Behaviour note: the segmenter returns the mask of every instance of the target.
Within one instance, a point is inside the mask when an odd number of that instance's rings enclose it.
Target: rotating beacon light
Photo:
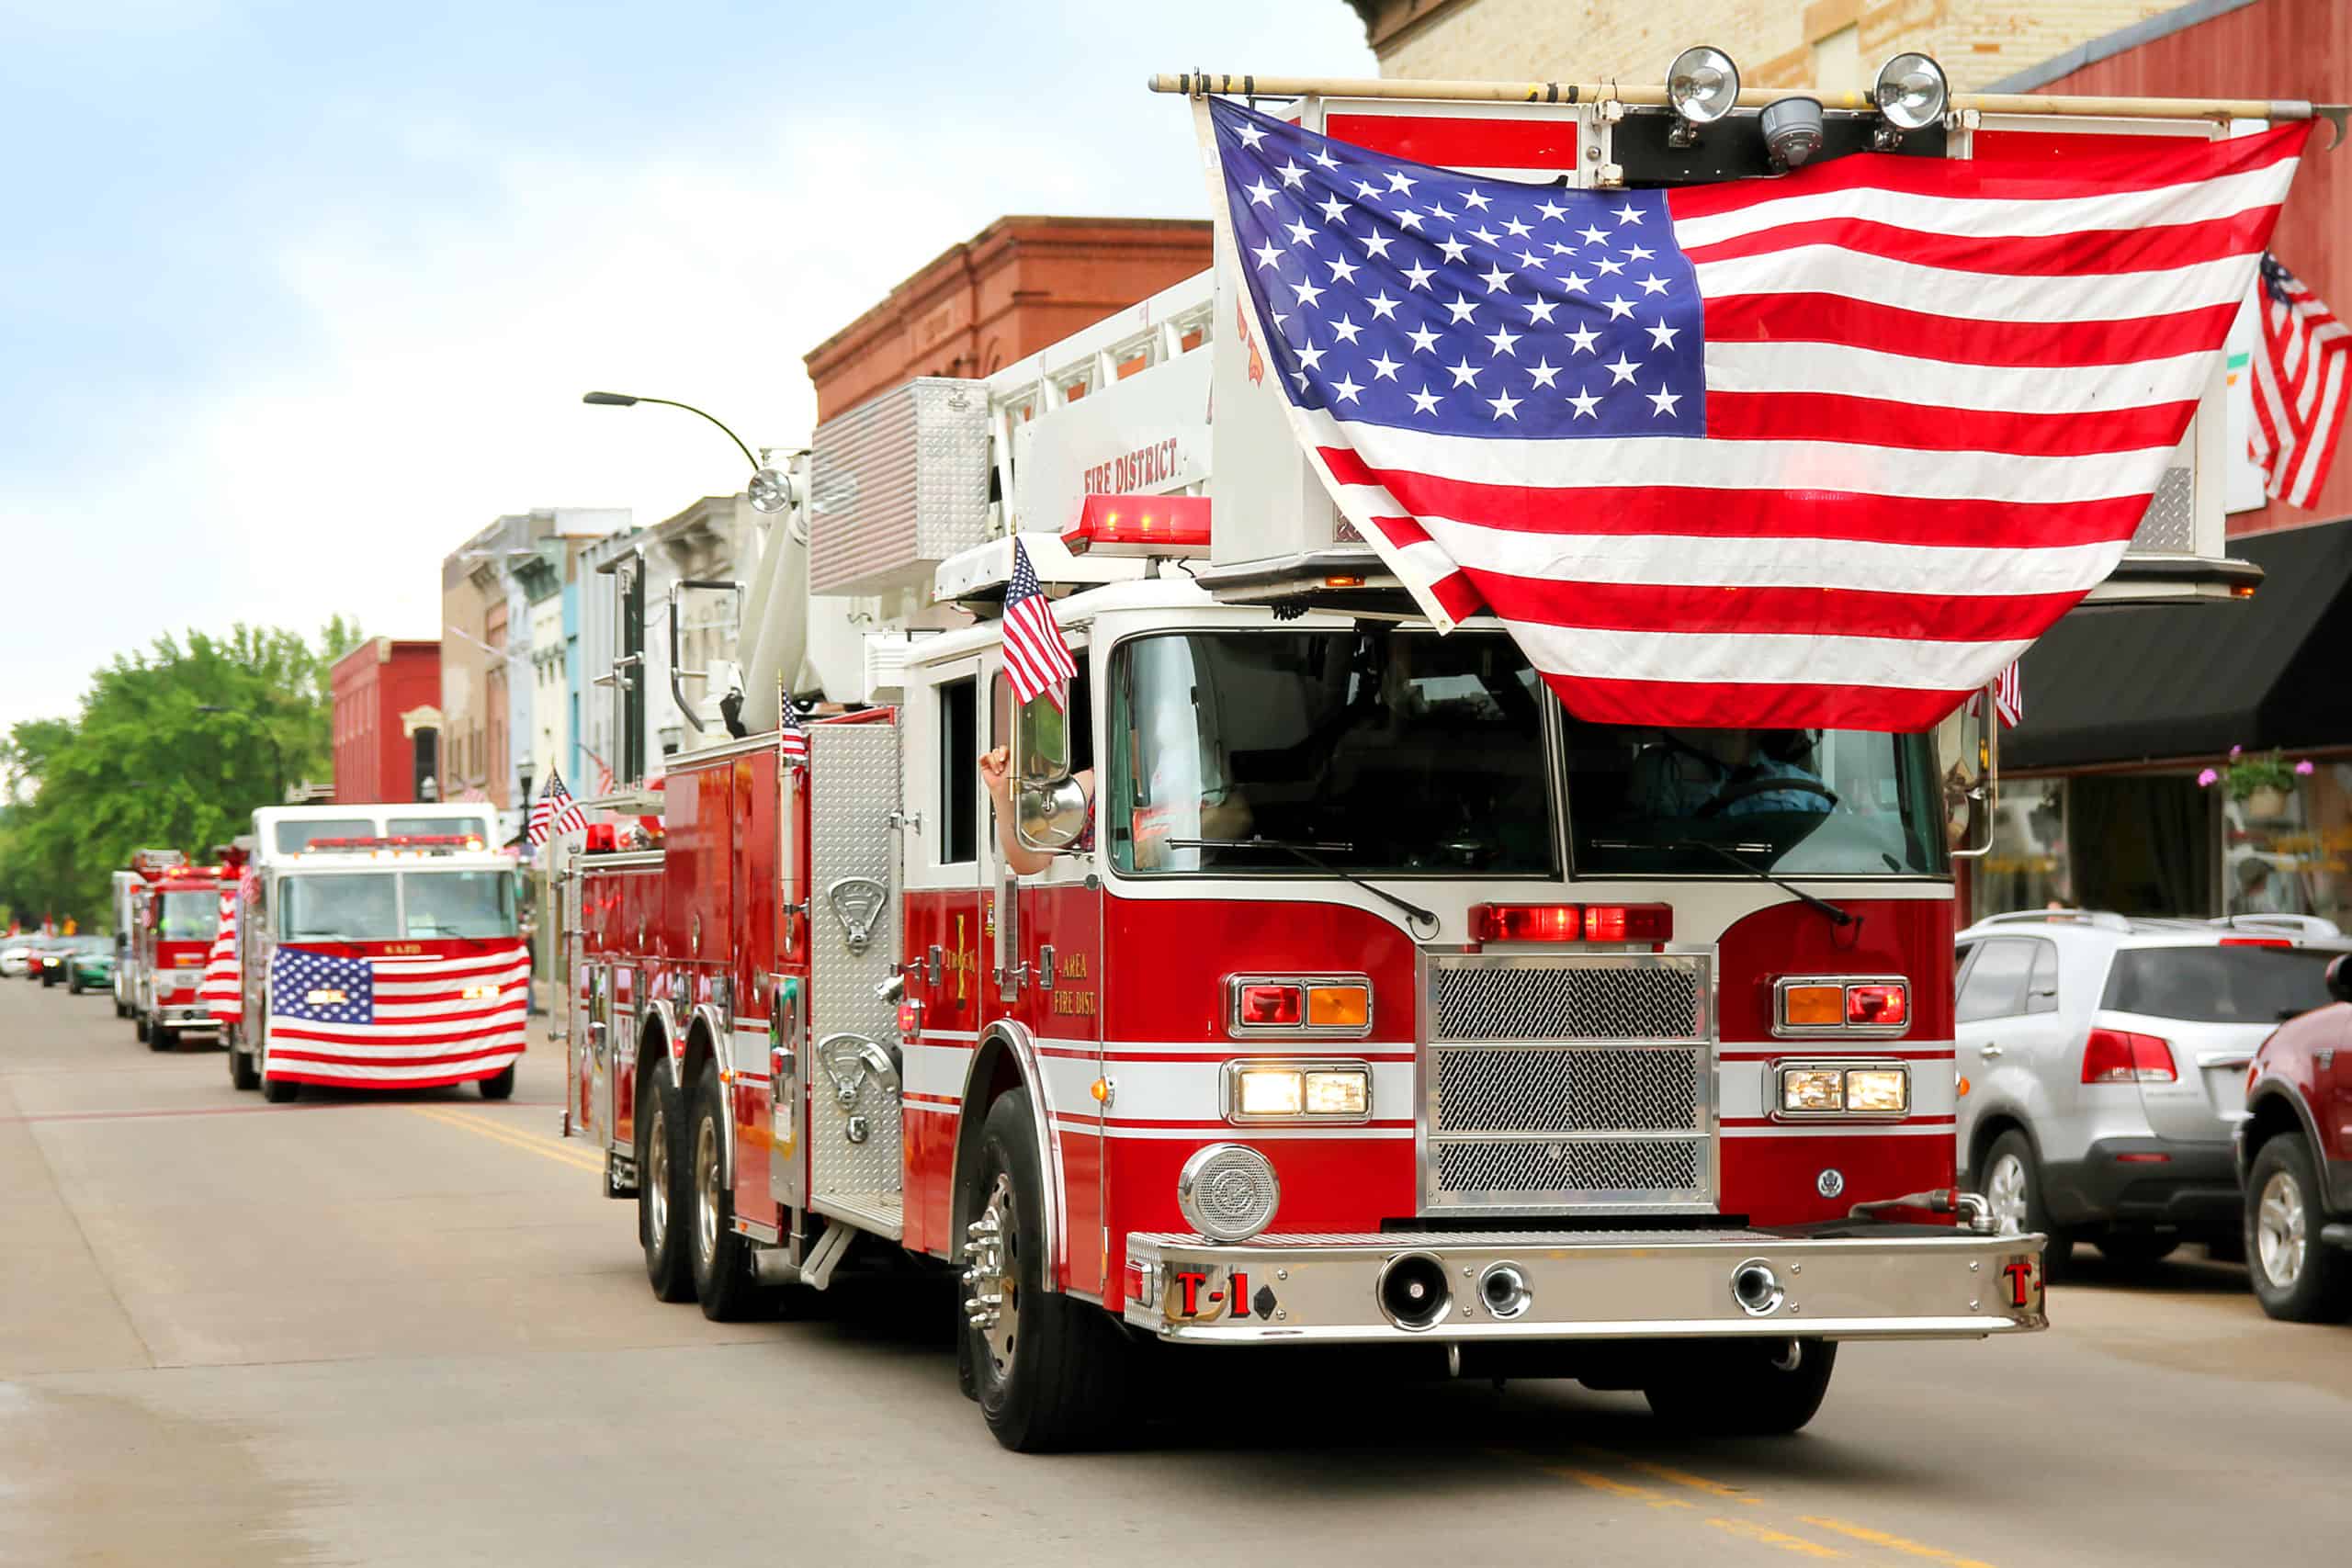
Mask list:
[[[1666,94],[1678,120],[1668,135],[1669,146],[1685,149],[1696,143],[1701,127],[1723,118],[1736,107],[1741,86],[1738,69],[1727,54],[1711,46],[1697,46],[1679,52],[1668,68]]]
[[[1949,83],[1941,68],[1930,56],[1917,52],[1905,52],[1889,59],[1877,74],[1872,95],[1881,117],[1871,137],[1874,150],[1892,151],[1905,132],[1925,129],[1939,120],[1949,107]]]
[[[1767,106],[1760,114],[1758,122],[1773,168],[1780,173],[1801,167],[1823,145],[1824,118],[1821,104],[1815,98],[1801,96],[1781,98]]]

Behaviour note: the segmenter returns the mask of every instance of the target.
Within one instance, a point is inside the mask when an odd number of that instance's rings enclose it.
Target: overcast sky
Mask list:
[[[814,404],[800,356],[934,254],[1005,212],[1205,216],[1191,123],[1180,101],[1141,90],[1148,72],[1193,68],[1373,74],[1359,20],[1343,0],[888,0],[817,4],[251,4],[220,0],[0,0],[0,532],[10,593],[0,624],[0,722],[71,711],[92,668],[167,629],[254,621],[311,628],[340,611],[374,634],[436,636],[439,557],[497,513],[547,505],[627,505],[645,523],[741,482],[740,460],[715,431],[673,411],[582,408],[592,386],[671,396],[708,406],[756,445],[805,440]]]

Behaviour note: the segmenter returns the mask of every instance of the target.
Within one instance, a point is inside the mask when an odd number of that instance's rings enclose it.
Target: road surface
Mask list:
[[[592,1157],[557,1137],[560,1060],[536,1048],[510,1104],[452,1089],[392,1099],[313,1094],[283,1108],[232,1090],[218,1051],[151,1054],[106,1000],[5,979],[0,998],[0,1563],[453,1565],[984,1563],[1560,1563],[2041,1568],[2050,1563],[2352,1563],[2352,1329],[2270,1324],[2245,1292],[2243,1271],[2200,1260],[2087,1279],[2052,1291],[2050,1334],[1993,1344],[1847,1347],[1825,1411],[1803,1436],[1780,1441],[1690,1442],[1656,1430],[1638,1398],[1551,1382],[1335,1384],[1236,1350],[1137,1412],[1136,1443],[1114,1454],[1034,1460],[1001,1452],[956,1387],[949,1301],[849,1298],[815,1321],[717,1325],[646,1291],[629,1206],[603,1200]]]

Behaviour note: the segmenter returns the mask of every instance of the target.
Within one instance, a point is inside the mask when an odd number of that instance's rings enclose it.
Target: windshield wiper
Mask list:
[[[1680,850],[1699,850],[1712,853],[1758,879],[1763,880],[1824,914],[1837,928],[1860,924],[1860,917],[1783,880],[1767,867],[1759,866],[1724,846],[1699,840],[1668,840],[1664,847]]]
[[[1170,839],[1165,842],[1176,849],[1226,849],[1244,847],[1277,850],[1292,854],[1309,864],[1360,887],[1407,914],[1415,924],[1427,923],[1434,935],[1441,923],[1436,914],[1405,899],[1327,860],[1318,852],[1352,852],[1352,842],[1322,842],[1307,843],[1255,837],[1246,840]]]

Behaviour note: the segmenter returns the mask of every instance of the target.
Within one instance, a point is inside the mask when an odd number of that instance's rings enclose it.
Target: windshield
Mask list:
[[[281,880],[280,936],[287,940],[390,941],[413,939],[455,939],[513,936],[516,931],[513,874],[498,870],[436,870],[288,875]]]
[[[160,941],[172,942],[210,941],[218,929],[220,896],[216,890],[169,892],[161,895],[157,919],[157,935]]]
[[[513,935],[516,931],[514,876],[502,871],[458,871],[408,872],[401,874],[406,934],[413,938],[479,938]]]
[[[1314,865],[1278,845],[1287,842],[1329,865],[1362,874],[1551,874],[1556,867],[1542,734],[1542,688],[1523,655],[1501,635],[1416,632],[1376,627],[1339,631],[1197,633],[1130,638],[1114,655],[1107,835],[1114,865],[1125,873],[1238,871],[1314,874]]]
[[[1731,874],[1724,853],[1781,874],[1940,874],[1947,869],[1943,806],[1930,735],[1821,729],[1675,729],[1585,723],[1563,717],[1576,874]]]
[[[2194,1022],[2271,1024],[2332,1002],[2324,983],[2325,967],[2340,949],[2232,945],[2224,946],[2172,946],[2120,950],[2115,953],[2102,1006],[2108,1010]]]

